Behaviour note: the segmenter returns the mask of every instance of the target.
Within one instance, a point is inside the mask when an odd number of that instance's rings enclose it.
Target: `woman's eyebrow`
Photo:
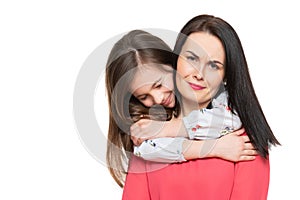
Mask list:
[[[221,62],[217,60],[212,60],[212,62],[217,63],[223,66],[225,65]]]
[[[194,57],[199,58],[199,56],[192,51],[189,50],[185,51],[193,55]]]
[[[193,51],[187,50],[186,52],[190,53],[191,54],[195,57],[199,59],[199,56],[194,53]],[[217,60],[212,60],[212,62],[217,63],[223,66],[225,65],[221,62]]]

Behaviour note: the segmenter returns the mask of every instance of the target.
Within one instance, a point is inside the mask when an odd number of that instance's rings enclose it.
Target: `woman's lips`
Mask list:
[[[205,87],[195,84],[191,83],[188,83],[193,90],[201,90],[205,88]]]

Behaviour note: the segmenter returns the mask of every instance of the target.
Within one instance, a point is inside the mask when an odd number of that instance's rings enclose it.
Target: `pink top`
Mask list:
[[[252,161],[247,161],[235,163],[216,158],[203,159],[199,159],[177,164],[166,164],[152,163],[133,156],[129,169],[123,192],[123,200],[211,200],[266,200],[268,191],[270,170],[269,165],[269,160],[258,156]]]

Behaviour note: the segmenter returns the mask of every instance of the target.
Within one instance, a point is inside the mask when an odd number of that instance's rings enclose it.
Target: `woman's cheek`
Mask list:
[[[185,74],[185,73],[184,69],[187,67],[184,67],[188,64],[187,63],[183,58],[179,57],[177,63],[177,73],[181,75],[183,78]]]
[[[223,78],[223,76],[219,73],[215,72],[213,73],[205,73],[205,79],[207,83],[209,86],[214,88],[219,87],[222,82]]]

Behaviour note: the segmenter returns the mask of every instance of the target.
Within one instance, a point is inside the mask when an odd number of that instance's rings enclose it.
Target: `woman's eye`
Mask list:
[[[212,69],[219,69],[219,67],[216,63],[212,62],[209,63],[209,64]]]
[[[193,56],[187,56],[186,59],[190,61],[194,61],[193,62],[197,61],[197,58]]]

